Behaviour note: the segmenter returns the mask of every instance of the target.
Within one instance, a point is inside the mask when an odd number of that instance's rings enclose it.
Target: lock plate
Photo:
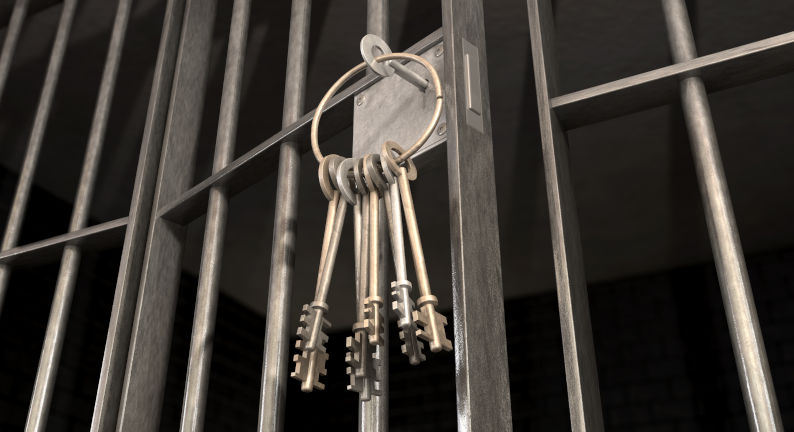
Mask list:
[[[380,80],[359,94],[354,99],[353,143],[352,156],[359,156],[372,153],[380,153],[382,144],[388,140],[396,142],[404,148],[410,147],[421,135],[431,120],[436,101],[433,89],[429,88],[424,92],[395,74]],[[444,62],[443,43],[440,42],[419,55],[429,61],[439,74],[443,87],[444,81]],[[446,141],[446,117],[444,109],[434,132],[416,155],[423,154]],[[406,66],[424,77],[429,78],[424,68],[415,62],[408,62]]]

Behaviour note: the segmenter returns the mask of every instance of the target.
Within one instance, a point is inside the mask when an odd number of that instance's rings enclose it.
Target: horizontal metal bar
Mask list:
[[[551,104],[566,130],[677,101],[679,97],[679,79],[692,75],[700,75],[709,91],[717,91],[781,74],[794,70],[794,31],[780,35],[661,68],[586,89],[552,98]]]
[[[79,245],[85,250],[100,249],[117,245],[121,245],[128,221],[127,216],[115,220],[91,226],[78,230],[7,250],[0,253],[0,264],[28,265],[44,263],[48,261],[57,259],[64,245]]]
[[[275,170],[277,163],[279,144],[285,141],[294,141],[302,143],[301,152],[308,151],[307,139],[309,127],[314,114],[313,110],[280,131],[242,156],[236,159],[225,168],[214,174],[190,189],[158,212],[158,216],[180,224],[185,224],[198,217],[206,211],[209,191],[213,186],[222,186],[226,187],[230,197],[259,181]],[[375,75],[369,75],[356,82],[331,99],[324,111],[323,124],[324,135],[326,138],[339,132],[352,123],[352,97],[377,82],[382,77]],[[421,54],[442,40],[442,33],[440,29],[425,37],[406,52]]]

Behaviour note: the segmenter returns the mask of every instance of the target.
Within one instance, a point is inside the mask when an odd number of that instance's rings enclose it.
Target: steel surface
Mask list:
[[[271,259],[262,378],[258,424],[258,431],[279,432],[283,430],[289,360],[289,307],[292,295],[297,221],[300,162],[299,144],[295,141],[284,141],[280,146]],[[299,120],[304,110],[311,8],[311,0],[293,0],[291,13],[282,126],[287,128]],[[274,152],[276,146],[281,140],[263,144],[244,155],[250,162],[270,146]]]
[[[117,431],[144,432],[158,430],[166,379],[166,374],[179,284],[185,228],[157,217],[158,209],[186,191],[193,177],[196,146],[204,100],[216,4],[216,0],[187,0],[172,91],[161,154],[152,212],[145,253],[120,406]]]
[[[495,182],[483,9],[482,0],[442,0],[445,65],[445,80],[448,188],[449,192],[453,304],[458,431],[512,431],[512,420],[508,373]],[[465,92],[462,43],[465,38],[479,50],[484,128],[482,133],[467,124],[464,110]]]
[[[691,145],[711,243],[718,275],[749,425],[752,431],[772,432],[784,430],[761,332],[721,158],[704,83],[699,76],[688,76],[681,79],[681,100]],[[662,0],[670,48],[674,61],[683,62],[691,60],[697,56],[694,39],[684,0]]]
[[[604,431],[603,421],[585,275],[575,201],[571,183],[567,144],[564,132],[550,104],[550,100],[558,92],[553,53],[554,45],[553,16],[549,0],[528,0],[529,22],[545,176],[550,219],[551,236],[553,249],[560,320],[571,426],[572,431]]]
[[[73,244],[65,246],[57,280],[54,296],[35,382],[26,427],[28,432],[45,430],[59,365],[64,339],[81,257],[81,251],[78,245]],[[89,215],[108,120],[131,9],[132,0],[120,0],[117,9],[93,118],[69,228],[70,233],[84,228]]]
[[[0,253],[15,246],[20,234],[30,192],[34,180],[36,168],[58,81],[77,5],[77,0],[65,0],[62,9],[44,80],[44,84],[40,96],[32,128],[10,211],[7,221],[2,243],[0,243]],[[1,313],[9,276],[11,268],[6,265],[0,265],[0,313]]]
[[[185,0],[169,0],[166,7],[163,26],[139,157],[129,213],[129,221],[124,238],[112,309],[92,418],[91,432],[110,432],[116,429],[121,394],[135,308],[146,246],[146,237],[149,227],[155,186],[177,55],[178,45],[184,11]]]

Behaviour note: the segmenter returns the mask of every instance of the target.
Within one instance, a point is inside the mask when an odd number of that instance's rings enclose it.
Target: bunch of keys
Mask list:
[[[329,202],[317,285],[314,302],[303,306],[298,333],[297,348],[302,352],[294,357],[296,368],[292,376],[302,382],[302,391],[324,388],[318,377],[326,374],[325,363],[328,357],[325,347],[328,337],[325,331],[330,325],[325,317],[328,307],[326,301],[347,205],[353,206],[357,305],[357,320],[353,326],[353,336],[347,338],[346,360],[350,377],[348,389],[359,393],[362,401],[379,394],[382,377],[378,375],[376,347],[383,346],[384,318],[387,314],[382,310],[390,304],[397,318],[402,351],[413,366],[426,359],[423,341],[428,343],[432,352],[451,351],[452,343],[445,335],[446,317],[436,311],[437,299],[431,292],[409,182],[416,179],[416,168],[409,157],[403,165],[397,165],[391,155],[403,151],[396,143],[386,142],[381,155],[371,154],[361,158],[343,159],[336,155],[325,156],[319,165],[320,186]],[[391,284],[391,303],[379,295],[378,287],[384,275],[379,274],[379,228],[381,200],[386,211],[396,279]],[[411,295],[413,284],[408,280],[403,231],[403,216],[407,228],[420,294],[415,303]]]
[[[424,342],[428,342],[431,352],[452,351],[452,344],[445,334],[447,319],[436,310],[438,301],[431,291],[409,181],[416,180],[417,170],[411,158],[433,133],[441,115],[443,95],[438,72],[424,59],[414,54],[392,53],[385,41],[368,34],[360,44],[365,62],[354,67],[332,85],[315,110],[311,130],[312,150],[319,163],[318,177],[322,192],[329,201],[314,300],[303,306],[300,317],[296,346],[300,353],[294,356],[295,369],[291,376],[301,381],[301,389],[305,392],[324,389],[319,377],[326,375],[327,351],[325,345],[328,340],[327,300],[347,206],[353,206],[356,286],[356,321],[352,329],[353,335],[346,340],[347,351],[345,359],[350,380],[348,389],[359,393],[360,400],[366,401],[381,393],[380,359],[377,354],[387,352],[384,342],[384,328],[389,306],[395,313],[402,343],[401,349],[413,366],[425,361]],[[420,138],[406,150],[392,141],[384,142],[380,154],[371,154],[358,158],[345,159],[335,154],[324,156],[319,148],[318,137],[319,121],[327,103],[348,79],[368,67],[385,77],[389,68],[422,91],[433,88],[436,100],[432,119]],[[379,268],[381,206],[385,209],[396,279],[391,284],[391,299],[384,299],[380,294],[382,275]],[[415,302],[411,296],[413,287],[407,275],[403,229],[403,218],[407,229],[420,294]],[[396,61],[407,60],[419,63],[430,73],[430,82]]]

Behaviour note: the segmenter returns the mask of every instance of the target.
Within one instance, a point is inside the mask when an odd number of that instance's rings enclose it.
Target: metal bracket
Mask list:
[[[403,146],[411,145],[423,132],[432,116],[436,100],[433,91],[419,92],[416,85],[396,74],[385,77],[355,97],[354,110],[352,156],[359,156],[372,153],[379,154],[383,143],[388,140],[394,141]],[[443,42],[417,54],[429,61],[442,78],[443,86],[444,68],[444,57]],[[443,111],[436,130],[416,155],[424,153],[446,141],[446,117]],[[426,73],[421,65],[411,62],[403,67],[421,75]]]

